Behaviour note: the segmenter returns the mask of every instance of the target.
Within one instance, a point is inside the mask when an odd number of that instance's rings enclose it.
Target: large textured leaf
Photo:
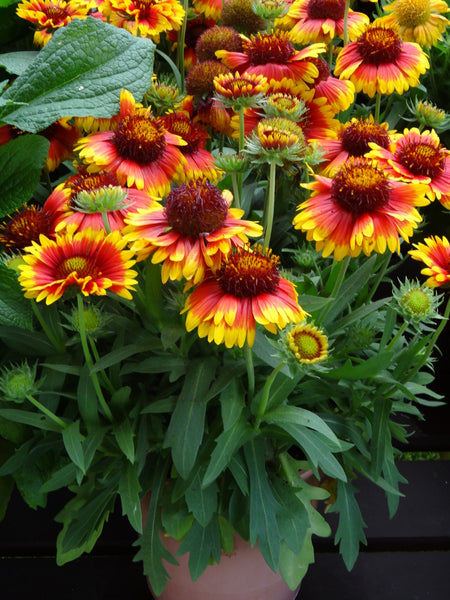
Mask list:
[[[49,148],[49,142],[45,137],[34,135],[23,135],[0,147],[0,187],[2,194],[0,205],[0,218],[12,213],[30,200],[39,181],[42,169],[46,161]]]
[[[32,318],[33,314],[30,300],[24,298],[22,291],[18,282],[16,273],[2,264],[0,264],[0,323],[7,325],[14,325],[21,328],[32,329]]]
[[[15,125],[21,129],[35,133],[42,130],[62,117],[77,116],[110,117],[118,112],[120,92],[122,88],[130,90],[137,100],[141,99],[151,83],[155,44],[148,39],[136,37],[129,33],[92,17],[83,20],[75,19],[66,26],[54,32],[51,40],[39,53],[36,58],[3,95],[2,101],[16,103],[11,106],[4,104],[0,111],[0,116],[5,122]],[[16,105],[25,102],[23,106]]]
[[[4,67],[8,73],[19,75],[26,71],[30,64],[36,57],[38,55],[38,51],[16,51],[18,52],[5,53],[0,56],[0,65]]]

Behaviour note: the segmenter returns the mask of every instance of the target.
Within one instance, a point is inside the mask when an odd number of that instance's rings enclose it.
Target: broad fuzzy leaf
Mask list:
[[[148,39],[136,37],[124,30],[110,25],[92,17],[85,19],[75,19],[66,26],[54,32],[52,38],[26,70],[15,81],[3,96],[3,101],[22,102],[24,106],[3,106],[0,115],[4,121],[26,131],[35,133],[44,129],[60,118],[71,116],[109,117],[119,112],[120,89],[128,89],[139,102],[151,84],[155,44]]]

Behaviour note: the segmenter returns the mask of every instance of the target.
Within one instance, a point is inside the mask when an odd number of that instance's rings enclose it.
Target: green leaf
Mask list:
[[[192,581],[196,581],[208,566],[213,558],[216,562],[220,562],[221,553],[220,534],[217,518],[211,520],[205,528],[195,521],[183,541],[177,553],[178,556],[189,552],[189,559],[188,564]]]
[[[137,533],[142,533],[142,514],[139,494],[141,490],[138,476],[137,467],[138,466],[128,463],[122,468],[119,484],[119,494],[121,499],[122,509],[122,514],[127,516],[131,525]]]
[[[389,423],[389,419],[391,410],[392,402],[389,398],[375,397],[374,402],[374,410],[372,426],[372,441],[371,445],[372,465],[372,474],[375,479],[380,475],[385,458],[385,449],[389,434],[389,444],[390,446]]]
[[[75,481],[77,473],[77,468],[73,463],[69,463],[64,466],[53,473],[48,480],[44,482],[40,489],[41,493],[46,493],[60,489],[66,488]]]
[[[208,486],[218,477],[223,470],[229,466],[231,460],[236,452],[254,433],[248,424],[245,417],[236,422],[234,426],[222,432],[216,440],[216,446],[213,451],[206,472],[204,476],[203,485]]]
[[[32,325],[33,313],[30,301],[24,297],[23,292],[17,279],[17,274],[0,262],[0,324],[9,325],[13,325],[22,328],[32,330]]]
[[[157,597],[162,593],[169,577],[167,572],[163,565],[163,559],[172,564],[178,564],[176,560],[163,545],[160,535],[160,515],[159,500],[166,481],[169,467],[169,463],[160,459],[154,463],[153,480],[150,488],[152,492],[146,518],[146,523],[142,536],[133,544],[141,547],[135,556],[134,561],[143,560],[143,573],[148,576],[153,591]]]
[[[61,432],[61,427],[50,418],[40,413],[17,409],[0,409],[0,416],[15,422],[20,423],[43,430]]]
[[[24,73],[30,64],[38,55],[38,51],[15,51],[17,52],[6,53],[0,54],[0,65],[4,67],[8,73],[18,75],[20,75]]]
[[[63,523],[63,527],[57,539],[57,565],[61,566],[77,558],[85,552],[89,553],[93,548],[103,529],[104,524],[113,508],[116,495],[116,489],[112,487],[104,490],[95,489],[95,495],[86,498],[78,496],[69,501],[55,518],[57,522]]]
[[[182,389],[170,421],[164,443],[164,447],[172,447],[172,456],[175,466],[183,479],[187,478],[195,462],[198,451],[203,438],[206,407],[205,397],[207,396],[208,389],[215,376],[217,362],[214,358],[194,362],[186,375]]]
[[[136,37],[124,30],[110,25],[92,17],[85,19],[74,19],[66,26],[55,31],[47,45],[41,49],[36,58],[23,74],[19,76],[5,93],[2,99],[27,103],[20,107],[3,107],[0,116],[4,121],[26,131],[37,133],[62,117],[75,116],[111,117],[119,112],[119,100],[121,89],[128,89],[139,102],[150,87],[153,71],[154,43],[148,39]]]
[[[235,424],[239,418],[245,405],[244,398],[238,379],[233,378],[228,386],[224,389],[220,395],[221,413],[224,431],[225,430],[229,429]]]
[[[202,486],[202,476],[200,472],[198,472],[191,485],[185,495],[187,506],[197,521],[201,526],[205,527],[208,525],[217,509],[218,501],[218,491],[217,484],[214,482],[207,486]]]
[[[82,369],[78,379],[77,396],[78,407],[82,418],[89,430],[99,424],[99,417],[96,392],[90,374],[89,369],[86,364]]]
[[[268,479],[265,463],[264,442],[262,436],[250,441],[245,445],[244,450],[250,478],[250,541],[253,547],[257,540],[259,549],[270,568],[276,572],[279,567],[281,537],[277,521],[277,515],[281,509],[273,494]]]
[[[280,573],[286,583],[291,590],[296,590],[299,585],[306,574],[311,563],[314,563],[314,546],[312,545],[311,534],[306,538],[301,550],[298,554],[294,553],[287,545],[286,543],[282,542],[280,550]]]
[[[120,424],[114,425],[113,432],[116,440],[120,448],[130,463],[134,463],[135,457],[134,436],[135,434],[133,430],[132,426],[128,417],[127,416]]]
[[[80,426],[80,421],[75,421],[62,431],[62,436],[65,448],[69,457],[74,464],[85,474],[86,472],[84,454],[81,441]]]
[[[0,207],[0,219],[12,213],[17,209],[21,207],[32,198],[40,179],[41,173],[46,161],[50,144],[46,138],[36,135],[22,135],[0,147],[0,187],[2,191],[2,199]]]
[[[339,543],[339,548],[345,564],[348,570],[351,570],[359,554],[359,544],[362,543],[366,544],[366,539],[363,530],[366,526],[364,522],[357,502],[355,498],[356,489],[351,483],[347,482],[338,481],[337,501],[330,507],[329,511],[339,513],[339,523],[335,538],[336,543]]]
[[[48,357],[55,353],[55,349],[46,336],[40,332],[30,331],[13,326],[1,325],[0,323],[0,338],[4,341],[6,345],[13,349],[18,351],[22,354],[28,356],[43,356]]]
[[[180,498],[177,502],[172,501],[162,502],[161,513],[161,519],[164,530],[168,535],[179,541],[184,538],[192,525],[194,517],[188,510],[184,498]]]
[[[391,364],[395,352],[384,352],[371,357],[354,366],[349,358],[343,366],[332,371],[324,371],[321,375],[334,379],[348,379],[353,380],[362,379],[368,377],[373,377],[377,374],[385,369]]]
[[[329,475],[345,481],[346,477],[345,473],[341,465],[331,452],[339,450],[327,438],[320,433],[313,431],[302,425],[285,421],[280,421],[277,425],[289,434],[298,444],[308,457],[311,463],[316,469],[320,466],[323,471]]]

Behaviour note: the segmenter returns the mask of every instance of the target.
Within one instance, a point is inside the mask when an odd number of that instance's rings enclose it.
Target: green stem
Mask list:
[[[32,396],[27,393],[26,397],[32,404],[53,421],[59,426],[63,429],[67,428],[68,425],[57,416],[51,411]]]
[[[102,379],[103,385],[107,388],[111,395],[115,393],[115,389],[110,380],[103,370],[98,373]],[[100,357],[97,350],[94,340],[89,336],[89,343],[95,362],[99,361]]]
[[[240,196],[238,178],[239,173],[232,172],[231,174],[231,178],[233,191],[233,203],[234,207],[239,208],[241,207]]]
[[[238,111],[239,119],[239,131],[238,154],[241,155],[244,148],[245,131],[244,128],[244,107],[240,106]],[[235,201],[235,205],[238,209],[240,207],[242,194],[243,178],[242,171],[237,174],[237,201]]]
[[[379,123],[380,119],[381,96],[382,95],[378,92],[377,92],[376,97],[375,112],[374,119],[376,123]]]
[[[248,384],[248,403],[250,404],[253,399],[255,388],[255,377],[252,351],[246,340],[243,349],[244,355],[246,363],[247,370]]]
[[[101,214],[104,227],[107,234],[109,234],[111,233],[111,229],[108,217],[108,215],[107,211],[103,211]]]
[[[386,272],[391,258],[391,254],[387,251],[384,256],[384,261],[378,273],[377,277],[373,286],[371,292],[369,292],[366,299],[366,303],[370,302],[377,291],[380,284]]]
[[[265,231],[264,244],[265,248],[269,248],[272,231],[274,215],[275,196],[276,176],[276,162],[272,161],[270,164],[269,177],[269,183],[268,190],[264,212],[264,225]]]
[[[388,351],[393,347],[396,342],[400,337],[406,330],[408,326],[408,322],[404,321],[397,332],[386,347],[385,350]]]
[[[104,410],[105,414],[110,421],[113,421],[113,416],[109,407],[106,402],[97,375],[97,373],[92,371],[94,365],[92,359],[89,349],[87,339],[84,316],[84,306],[82,293],[77,294],[79,329],[81,343],[86,364],[90,372],[90,376],[100,404]]]
[[[346,46],[348,42],[348,19],[350,3],[350,0],[346,0],[344,12],[344,29],[343,38],[344,46]]]
[[[259,405],[257,414],[254,426],[255,430],[258,430],[267,409],[271,387],[277,375],[285,365],[287,361],[282,361],[275,367],[267,378],[264,386],[260,404]]]

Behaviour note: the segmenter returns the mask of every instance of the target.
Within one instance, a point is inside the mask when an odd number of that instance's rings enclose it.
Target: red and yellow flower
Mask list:
[[[348,79],[354,83],[356,92],[362,91],[372,98],[376,93],[383,94],[391,94],[395,91],[400,94],[419,84],[420,75],[425,73],[430,65],[426,55],[418,44],[403,41],[395,28],[385,27],[376,19],[357,40],[348,44],[338,54],[334,73],[342,79]]]
[[[353,103],[355,99],[355,89],[352,81],[339,79],[332,75],[328,64],[323,58],[319,57],[311,60],[316,66],[318,70],[318,75],[311,87],[314,91],[314,98],[326,98],[327,104],[331,107],[335,114],[341,111],[346,111]]]
[[[309,141],[318,145],[322,153],[321,158],[320,171],[322,175],[330,176],[335,171],[341,167],[351,157],[363,156],[371,151],[370,143],[375,143],[383,148],[387,148],[390,143],[390,136],[394,132],[390,132],[388,123],[379,123],[375,122],[372,115],[365,119],[361,118],[353,118],[349,121],[345,123],[339,123],[337,128],[335,137],[328,136],[324,138],[312,139]]]
[[[298,206],[298,212],[293,221],[294,227],[306,232],[307,240],[315,242],[317,250],[328,256],[333,253],[336,261],[348,256],[356,257],[362,252],[368,256],[373,252],[384,253],[387,249],[391,252],[399,251],[400,245],[399,236],[408,241],[421,218],[416,208],[430,203],[425,196],[426,188],[425,184],[411,183],[389,179],[382,168],[374,161],[364,157],[352,158],[346,163],[331,178],[315,175],[315,181],[302,185],[312,191],[311,197]]]
[[[180,137],[167,131],[161,118],[154,117],[151,112],[135,101],[130,91],[122,90],[120,100],[120,122],[113,131],[101,131],[80,139],[76,147],[81,159],[85,161],[89,172],[107,171],[114,174],[121,185],[145,191],[149,194],[162,196],[170,191],[170,185],[176,173],[185,160],[178,146],[187,144]]]
[[[179,147],[186,161],[181,164],[174,178],[175,182],[179,183],[204,177],[216,183],[219,176],[219,171],[215,168],[212,155],[205,147],[206,142],[209,136],[202,124],[195,122],[184,112],[178,112],[178,111],[161,116],[161,118],[167,131],[178,136],[187,144]]]
[[[323,42],[330,44],[336,36],[344,39],[344,21],[346,0],[293,0],[286,15],[275,21],[276,26],[289,31],[289,37],[294,43],[303,44],[314,42]],[[347,18],[347,29],[348,39],[353,41],[363,32],[369,22],[369,17],[363,13],[355,12],[349,8]]]
[[[207,337],[209,342],[214,342],[218,345],[224,343],[227,348],[235,346],[243,347],[246,341],[251,348],[254,342],[256,323],[264,326],[268,331],[275,333],[290,323],[295,323],[305,320],[306,314],[297,302],[297,293],[293,283],[282,277],[279,270],[279,258],[268,251],[264,251],[259,247],[253,250],[247,247],[242,247],[228,254],[219,270],[212,274],[196,287],[188,297],[183,312],[187,312],[186,321],[186,328],[189,332],[197,328],[199,338]]]
[[[39,206],[25,204],[22,208],[17,210],[14,214],[10,215],[4,222],[0,224],[0,242],[6,250],[11,251],[21,250],[29,245],[34,241],[38,241],[40,234],[49,235],[53,233],[51,213]]]
[[[443,147],[438,136],[433,130],[420,132],[416,127],[410,130],[406,129],[402,134],[397,134],[392,142],[388,147],[382,148],[370,145],[375,149],[368,155],[377,159],[390,176],[423,183],[428,185],[427,194],[431,200],[450,194],[450,152]]]
[[[58,231],[74,223],[80,231],[89,228],[96,230],[105,229],[109,231],[122,230],[125,225],[124,218],[129,212],[150,207],[156,201],[143,191],[132,188],[125,188],[121,186],[114,174],[105,172],[91,173],[80,171],[56,187],[47,199],[43,207],[52,217],[53,228]]]
[[[431,236],[424,239],[424,243],[413,244],[415,249],[408,252],[416,260],[423,262],[427,266],[420,272],[427,276],[426,285],[433,288],[443,286],[448,286],[450,283],[450,243],[446,237]]]
[[[380,22],[387,26],[397,26],[402,39],[407,42],[415,42],[423,46],[435,46],[450,23],[445,15],[449,12],[449,5],[443,0],[396,0],[383,6],[383,9],[388,15],[380,17]]]
[[[258,237],[262,235],[262,229],[260,225],[251,221],[242,220],[243,210],[231,208],[231,192],[222,192],[213,184],[204,180],[199,180],[186,183],[174,188],[166,198],[165,207],[158,203],[147,210],[140,210],[135,213],[129,214],[125,221],[129,226],[123,231],[140,260],[152,255],[152,263],[162,263],[162,281],[187,279],[196,284],[204,278],[206,269],[219,269],[224,256],[230,253],[233,248],[241,246],[248,242],[248,237]]]
[[[220,50],[216,51],[216,56],[230,69],[242,73],[246,71],[250,74],[263,74],[268,80],[273,79],[280,80],[285,77],[312,83],[318,73],[317,68],[309,59],[317,57],[327,49],[324,43],[312,44],[301,50],[296,50],[293,44],[289,39],[289,33],[278,30],[267,33],[259,33],[249,38],[242,36],[243,52]]]
[[[137,282],[134,278],[138,273],[130,269],[135,262],[132,251],[123,249],[127,242],[117,230],[107,235],[104,230],[95,231],[90,229],[76,232],[73,225],[53,240],[41,234],[39,244],[35,242],[26,248],[23,257],[24,264],[18,266],[21,271],[19,279],[27,298],[35,298],[37,302],[45,299],[47,304],[51,304],[62,297],[65,291],[71,288],[79,289],[83,295],[106,295],[107,290],[127,299],[132,299],[130,291]]]
[[[33,23],[37,26],[34,36],[34,43],[41,47],[47,44],[55,30],[65,26],[71,21],[76,18],[85,20],[95,3],[81,0],[24,0],[17,6],[17,15],[21,18]]]
[[[114,26],[125,29],[136,36],[152,38],[158,43],[160,33],[173,30],[178,31],[182,24],[185,12],[181,4],[176,0],[104,0],[101,6],[102,13],[109,21]]]
[[[328,339],[318,327],[307,324],[298,324],[289,331],[286,336],[287,343],[290,350],[300,364],[313,364],[325,360],[328,355]]]

